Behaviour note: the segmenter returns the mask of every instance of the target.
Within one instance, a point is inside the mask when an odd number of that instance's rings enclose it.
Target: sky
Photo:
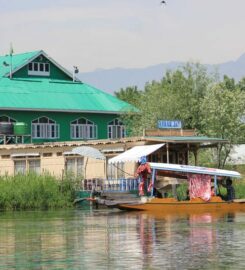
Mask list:
[[[15,54],[35,50],[43,50],[60,64],[71,70],[74,65],[79,67],[80,72],[88,72],[101,68],[108,69],[117,67],[130,68],[139,68],[172,61],[197,61],[203,64],[215,64],[237,59],[241,54],[245,53],[245,37],[244,33],[245,23],[245,0],[166,0],[167,5],[161,5],[159,0],[0,0],[0,55],[6,55],[9,51],[10,43],[12,42]]]

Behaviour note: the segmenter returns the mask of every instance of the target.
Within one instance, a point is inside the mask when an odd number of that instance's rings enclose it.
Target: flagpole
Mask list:
[[[12,42],[10,45],[10,79],[12,79],[12,61],[13,49]]]
[[[12,54],[10,54],[10,79],[12,79]]]

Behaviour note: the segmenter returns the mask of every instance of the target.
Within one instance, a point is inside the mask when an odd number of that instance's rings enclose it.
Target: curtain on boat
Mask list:
[[[206,201],[210,200],[211,196],[211,177],[210,175],[192,174],[188,174],[189,186],[189,193],[190,199],[196,198],[200,198]]]

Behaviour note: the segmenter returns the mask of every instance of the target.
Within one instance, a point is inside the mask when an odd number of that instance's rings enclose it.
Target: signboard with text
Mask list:
[[[181,129],[182,127],[182,122],[179,120],[159,120],[158,123],[158,128],[161,129]]]

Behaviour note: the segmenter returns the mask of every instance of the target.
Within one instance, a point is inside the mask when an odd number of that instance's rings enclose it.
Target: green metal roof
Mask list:
[[[30,52],[19,54],[13,54],[12,57],[12,69],[13,71],[18,68],[28,63],[30,59],[31,59],[37,55],[38,55],[43,51],[32,51],[34,52]],[[11,59],[10,55],[6,55],[4,56],[0,56],[0,77],[2,77],[6,75],[10,72],[10,67]],[[8,64],[6,65],[2,64],[4,63]]]
[[[215,143],[222,142],[226,142],[228,141],[220,138],[212,138],[205,136],[147,136],[146,139],[152,141],[171,142],[175,142],[179,143],[183,142],[184,143]]]
[[[104,92],[84,83],[79,82],[51,80],[52,79],[42,78],[18,79],[0,78],[0,109],[11,110],[35,110],[52,111],[89,112],[112,113],[118,113],[128,111],[137,111],[137,109],[129,104],[116,98],[116,97]]]

